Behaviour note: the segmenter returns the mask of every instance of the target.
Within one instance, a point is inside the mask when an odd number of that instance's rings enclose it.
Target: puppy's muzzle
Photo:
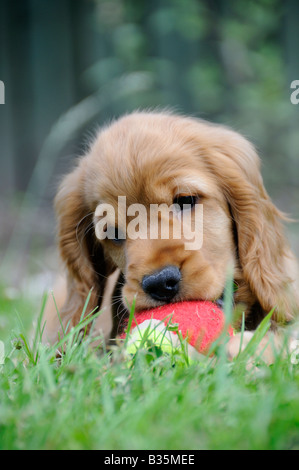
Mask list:
[[[181,279],[181,273],[178,267],[174,266],[166,266],[160,270],[153,273],[149,275],[144,276],[142,283],[142,287],[145,293],[149,295],[152,299],[165,302],[169,302],[178,294],[179,290],[179,286]]]

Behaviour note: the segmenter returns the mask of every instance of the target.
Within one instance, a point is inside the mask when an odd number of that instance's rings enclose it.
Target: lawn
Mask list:
[[[89,336],[80,341],[79,330],[72,331],[65,339],[65,353],[60,359],[56,359],[55,348],[47,348],[39,344],[39,327],[34,341],[28,340],[33,316],[37,318],[43,302],[38,306],[24,296],[9,298],[2,288],[0,300],[0,338],[5,342],[5,356],[0,367],[0,449],[94,449],[131,450],[260,449],[297,449],[299,445],[299,365],[293,364],[289,356],[278,355],[276,362],[270,367],[257,360],[257,366],[248,371],[246,353],[232,362],[227,361],[223,347],[219,346],[214,357],[190,363],[183,353],[170,354],[155,354],[148,349],[140,349],[131,361],[127,359],[123,345],[116,346],[112,352],[91,350]]]

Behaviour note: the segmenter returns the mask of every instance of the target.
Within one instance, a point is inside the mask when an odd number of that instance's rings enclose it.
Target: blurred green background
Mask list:
[[[290,83],[299,78],[299,0],[293,0],[50,0],[0,0],[0,79],[5,83],[5,104],[0,106],[0,225],[1,275],[10,286],[17,287],[33,276],[33,290],[48,283],[48,276],[58,267],[53,248],[55,241],[55,226],[52,201],[59,179],[85,150],[88,141],[102,123],[136,108],[169,107],[175,110],[231,126],[249,138],[257,147],[263,162],[263,175],[267,189],[279,208],[299,219],[299,107],[290,102]],[[293,248],[299,254],[298,223],[294,223],[288,229]]]

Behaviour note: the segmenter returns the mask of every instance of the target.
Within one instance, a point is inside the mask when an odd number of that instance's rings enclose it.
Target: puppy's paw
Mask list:
[[[248,365],[255,363],[255,359],[260,359],[268,365],[273,364],[279,352],[282,348],[283,342],[283,336],[275,332],[268,332],[263,338],[257,346],[252,351],[248,351]],[[238,333],[232,338],[231,338],[227,344],[227,353],[229,360],[232,360],[238,356],[247,347],[254,335],[254,331],[245,331],[242,336],[242,333]]]
[[[228,341],[227,346],[227,353],[229,360],[232,360],[240,354],[246,347],[252,338],[254,333],[250,331],[245,331],[242,336],[241,332],[236,334]]]

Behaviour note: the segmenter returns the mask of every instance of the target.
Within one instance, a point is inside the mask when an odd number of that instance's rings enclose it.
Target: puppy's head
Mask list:
[[[69,306],[74,296],[80,309],[89,289],[93,287],[94,302],[98,304],[108,274],[118,267],[123,272],[125,281],[122,294],[125,305],[132,303],[135,296],[138,310],[180,300],[202,299],[216,300],[223,292],[228,272],[233,272],[239,288],[236,298],[251,305],[257,301],[265,312],[278,305],[277,318],[284,307],[286,316],[292,316],[292,307],[287,299],[290,288],[285,259],[286,250],[280,221],[281,215],[271,202],[264,188],[259,170],[259,160],[252,146],[240,135],[223,127],[193,119],[161,113],[136,113],[118,120],[100,132],[89,153],[70,176],[66,178],[57,197],[57,205],[60,223],[60,247],[69,271]]]

